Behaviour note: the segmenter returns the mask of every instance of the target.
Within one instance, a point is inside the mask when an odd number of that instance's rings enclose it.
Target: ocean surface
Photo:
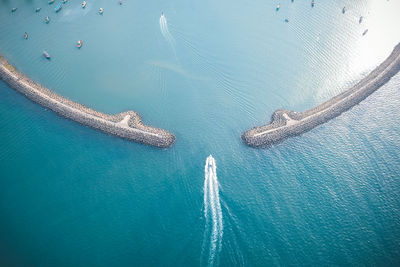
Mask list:
[[[274,110],[281,108],[302,111],[324,102],[353,85],[386,58],[400,39],[400,0],[353,0],[317,1],[313,9],[308,1],[280,1],[280,10],[276,12],[277,1],[189,1],[183,0],[125,1],[88,0],[87,7],[82,10],[80,1],[69,0],[58,13],[45,0],[0,0],[0,53],[19,69],[36,81],[64,96],[102,112],[113,113],[134,110],[141,114],[145,123],[171,131],[178,138],[171,148],[162,150],[116,138],[69,121],[32,102],[0,82],[0,266],[233,266],[308,265],[400,266],[400,75],[395,76],[391,81],[354,108],[320,127],[267,149],[252,149],[243,143],[239,136],[249,128],[268,123]],[[43,49],[53,56],[49,62],[42,56]],[[78,40],[84,41],[81,49],[75,48]],[[97,14],[100,7],[104,9],[103,15]],[[50,15],[50,24],[43,22]],[[215,160],[207,159],[210,153]]]

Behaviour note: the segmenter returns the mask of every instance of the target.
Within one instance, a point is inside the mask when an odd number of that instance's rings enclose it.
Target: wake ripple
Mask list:
[[[206,251],[208,251],[208,266],[218,265],[218,255],[221,250],[222,246],[223,226],[223,220],[221,206],[219,196],[219,186],[216,173],[216,166],[215,159],[210,155],[206,160],[205,169],[204,192],[204,215],[206,220],[206,224],[203,244],[202,257]],[[208,249],[206,247],[207,242],[209,244]]]
[[[171,35],[169,31],[168,26],[167,20],[164,14],[162,13],[159,20],[160,28],[162,34],[165,39],[169,44],[174,51],[175,51],[175,40],[172,35]]]

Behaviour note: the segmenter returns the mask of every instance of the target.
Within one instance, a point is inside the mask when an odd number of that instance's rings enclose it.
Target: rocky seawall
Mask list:
[[[129,111],[113,115],[102,113],[70,100],[57,94],[33,81],[17,70],[4,58],[0,55],[0,78],[11,87],[31,100],[43,106],[52,110],[63,117],[70,119],[79,123],[102,131],[106,133],[137,142],[161,148],[165,148],[171,146],[175,140],[175,136],[167,131],[162,129],[151,127],[143,124],[139,114],[133,111]]]
[[[280,142],[286,138],[302,134],[338,116],[358,104],[367,97],[390,80],[400,69],[400,42],[394,49],[388,58],[358,83],[353,87],[334,97],[328,101],[316,107],[304,112],[295,112],[287,110],[278,110],[273,113],[270,124],[254,128],[247,131],[242,135],[243,141],[248,145],[254,147],[267,147]]]

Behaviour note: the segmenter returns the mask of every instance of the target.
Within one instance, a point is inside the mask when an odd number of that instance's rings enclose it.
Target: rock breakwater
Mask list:
[[[278,110],[273,113],[270,124],[253,128],[245,132],[242,136],[243,141],[248,145],[254,147],[267,147],[273,144],[278,143],[287,138],[302,134],[338,116],[358,104],[367,97],[390,80],[400,69],[400,42],[393,50],[389,57],[358,83],[349,89],[318,106],[304,112],[295,112],[287,110]]]
[[[70,119],[79,123],[102,131],[106,133],[137,142],[161,148],[165,148],[170,146],[174,143],[175,139],[174,135],[165,130],[148,126],[142,123],[140,115],[133,111],[129,111],[113,115],[102,113],[70,100],[57,94],[35,82],[17,70],[4,58],[0,54],[0,78],[12,88],[25,96],[31,100],[43,106],[52,110],[63,117]]]

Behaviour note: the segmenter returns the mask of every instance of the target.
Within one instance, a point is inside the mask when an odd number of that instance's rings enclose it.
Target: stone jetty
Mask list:
[[[358,83],[351,88],[336,96],[324,103],[316,107],[304,112],[295,112],[287,110],[278,110],[273,113],[270,124],[254,128],[247,131],[242,135],[243,141],[248,145],[254,147],[267,147],[280,142],[286,138],[302,134],[338,116],[358,104],[391,79],[400,69],[400,42],[394,49],[388,58]]]
[[[49,109],[66,118],[70,119],[79,123],[102,131],[106,133],[137,142],[161,148],[165,148],[170,146],[174,143],[175,139],[174,135],[165,130],[148,126],[142,123],[140,115],[133,111],[129,111],[121,113],[115,115],[111,115],[99,112],[61,96],[33,81],[17,70],[3,57],[0,54],[0,78],[11,87],[31,100]]]

